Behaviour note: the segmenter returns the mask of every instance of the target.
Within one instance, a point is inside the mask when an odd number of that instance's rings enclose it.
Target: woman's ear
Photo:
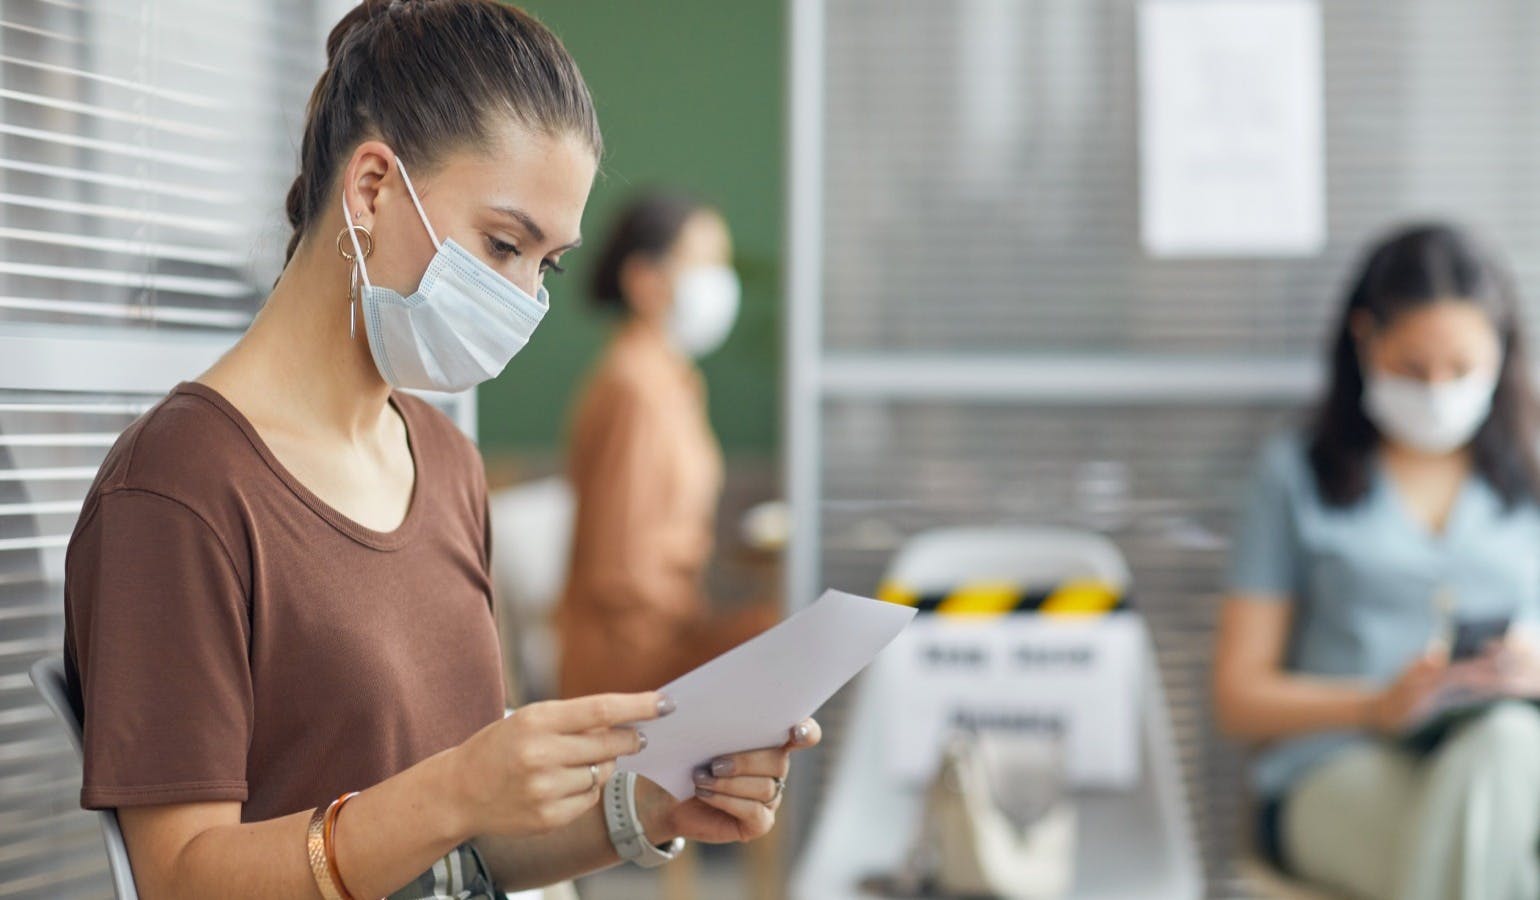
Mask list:
[[[1349,328],[1351,335],[1355,341],[1361,344],[1367,341],[1373,336],[1374,328],[1372,317],[1366,310],[1359,310],[1351,314],[1349,321]]]
[[[1359,357],[1360,369],[1367,369],[1369,365],[1368,355],[1374,338],[1376,334],[1376,329],[1372,316],[1366,310],[1360,310],[1352,313],[1348,323],[1349,332]]]
[[[394,155],[387,145],[377,139],[361,142],[356,148],[343,171],[340,186],[345,201],[355,223],[371,227],[375,214],[382,181],[394,163]]]
[[[658,319],[667,313],[672,304],[672,285],[664,270],[657,262],[639,254],[632,254],[621,266],[618,280],[624,302],[632,314],[645,319]]]

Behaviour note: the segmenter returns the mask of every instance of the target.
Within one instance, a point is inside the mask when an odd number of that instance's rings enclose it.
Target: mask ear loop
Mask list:
[[[412,202],[436,250],[441,248],[441,243],[432,227],[424,210],[410,178],[401,160],[397,156],[396,163]]]

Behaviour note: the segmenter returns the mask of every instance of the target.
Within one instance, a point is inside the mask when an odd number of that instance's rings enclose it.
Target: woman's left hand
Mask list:
[[[1495,654],[1496,665],[1502,676],[1503,693],[1509,696],[1526,699],[1540,698],[1540,654],[1531,635],[1515,627],[1501,643]]]
[[[1540,699],[1540,651],[1530,635],[1516,628],[1505,637],[1495,642],[1479,657],[1468,662],[1456,664],[1452,669],[1452,680],[1456,685],[1480,692],[1522,699]]]
[[[782,800],[792,752],[817,746],[821,739],[821,730],[816,721],[809,719],[793,728],[787,742],[779,747],[728,755],[717,759],[696,773],[697,796],[662,812],[657,827],[647,827],[647,835],[681,836],[689,840],[705,843],[748,842],[763,836],[773,828]]]

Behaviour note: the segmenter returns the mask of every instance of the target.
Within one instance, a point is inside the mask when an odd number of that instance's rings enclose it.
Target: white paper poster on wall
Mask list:
[[[1146,251],[1155,256],[1297,256],[1318,253],[1326,239],[1320,6],[1315,0],[1144,0],[1139,9],[1139,53],[1141,236]]]

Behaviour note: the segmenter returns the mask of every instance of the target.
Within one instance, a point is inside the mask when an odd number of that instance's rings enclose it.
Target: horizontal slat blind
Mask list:
[[[125,322],[208,328],[241,328],[250,318],[275,273],[284,232],[280,205],[293,170],[294,123],[320,65],[312,4],[298,0],[253,4],[179,0],[6,0],[0,7],[0,321]]]
[[[1244,846],[1244,761],[1233,745],[1218,739],[1209,712],[1208,672],[1223,557],[1237,498],[1262,437],[1292,421],[1292,413],[1278,406],[1175,407],[1159,404],[1086,408],[855,400],[827,402],[824,413],[823,582],[845,589],[871,591],[904,538],[927,528],[979,524],[1047,524],[1090,529],[1109,535],[1128,557],[1135,581],[1136,604],[1150,622],[1198,836],[1210,863],[1210,886],[1215,897],[1239,896],[1240,886],[1230,881],[1227,862]]]
[[[62,645],[61,582],[64,550],[84,494],[115,435],[154,400],[150,397],[0,390],[0,897],[105,896],[105,860],[95,817],[78,810],[79,766],[65,736],[27,677],[28,668],[40,657],[58,654]]]
[[[898,6],[884,0],[801,0],[818,25],[795,32],[800,50],[821,56],[819,92],[792,109],[793,122],[817,136],[813,178],[794,179],[794,190],[818,209],[819,298],[801,307],[820,332],[816,337],[797,319],[790,333],[814,384],[806,399],[794,395],[795,446],[817,450],[797,484],[817,484],[817,583],[870,591],[896,548],[916,531],[952,524],[1063,524],[1105,531],[1131,558],[1137,597],[1154,631],[1213,897],[1245,896],[1231,865],[1244,830],[1242,760],[1214,731],[1206,687],[1217,593],[1236,490],[1262,438],[1293,417],[1315,383],[1324,339],[1354,261],[1372,236],[1405,217],[1449,217],[1476,227],[1506,251],[1526,297],[1532,327],[1540,317],[1540,109],[1532,100],[1540,65],[1540,7],[1526,0],[1322,0],[1328,236],[1320,256],[1288,259],[1152,259],[1139,243],[1136,0],[942,0]]]
[[[177,380],[193,376],[250,321],[278,270],[288,231],[281,207],[295,161],[299,117],[323,61],[317,25],[340,11],[341,3],[319,13],[313,0],[238,3],[221,0],[0,0],[0,898],[94,898],[111,896],[96,817],[78,810],[79,762],[26,675],[33,661],[62,650],[62,558],[84,494],[117,434]]]
[[[1532,99],[1540,74],[1540,6],[1526,0],[1410,1],[1324,0],[1323,16],[1328,245],[1322,256],[1298,259],[1162,260],[1144,256],[1139,245],[1136,25],[1135,0],[952,0],[904,5],[900,14],[887,0],[828,0],[825,86],[824,321],[827,344],[837,350],[1270,352],[1315,351],[1355,256],[1369,237],[1403,216],[1449,215],[1477,226],[1508,250],[1526,294],[1540,299],[1540,131],[1540,108]]]

